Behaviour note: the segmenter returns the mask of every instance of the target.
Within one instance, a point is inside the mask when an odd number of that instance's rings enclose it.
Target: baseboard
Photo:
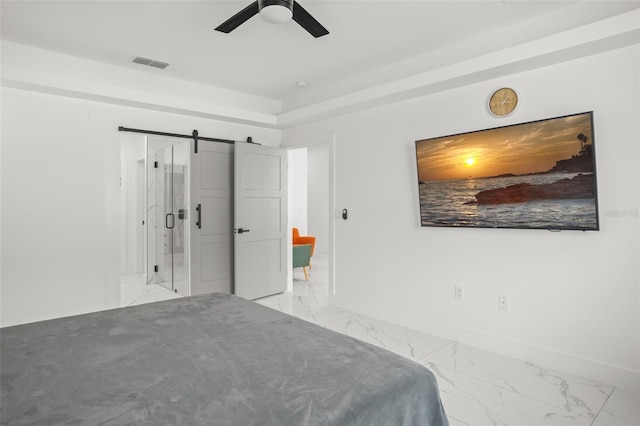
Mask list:
[[[378,305],[349,300],[335,295],[331,300],[331,304],[341,308],[413,329],[503,355],[526,361],[546,368],[564,372],[640,394],[640,372],[628,369],[560,350],[483,331],[440,320],[408,313]]]

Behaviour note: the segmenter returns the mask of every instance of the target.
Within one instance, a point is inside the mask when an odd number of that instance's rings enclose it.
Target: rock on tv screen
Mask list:
[[[524,123],[421,140],[416,141],[417,168],[421,225],[427,227],[519,228],[557,230],[599,230],[593,116],[593,111]]]

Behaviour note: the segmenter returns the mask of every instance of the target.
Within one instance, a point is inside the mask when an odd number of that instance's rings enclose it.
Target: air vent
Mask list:
[[[148,65],[152,63],[153,61],[153,60],[141,57],[137,57],[133,59],[132,62],[144,65]]]
[[[154,60],[142,57],[137,57],[132,60],[133,63],[150,66],[161,69],[165,69],[170,64],[163,62]]]
[[[164,69],[170,64],[162,62],[158,61],[153,61],[148,65],[154,67],[161,69]]]

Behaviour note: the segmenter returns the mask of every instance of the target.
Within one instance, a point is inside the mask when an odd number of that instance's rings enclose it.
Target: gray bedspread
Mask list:
[[[210,294],[81,315],[0,329],[1,347],[0,369],[1,389],[0,421],[4,425],[38,424],[43,425],[73,424],[78,425],[261,425],[448,425],[434,375],[426,368],[388,351],[228,294]]]

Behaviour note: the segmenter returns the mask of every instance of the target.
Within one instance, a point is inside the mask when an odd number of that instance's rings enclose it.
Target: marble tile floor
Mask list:
[[[328,264],[326,258],[314,256],[309,282],[305,281],[302,269],[295,269],[293,291],[256,300],[261,304],[330,329],[385,348],[420,363],[434,372],[437,378],[444,406],[452,426],[465,425],[477,426],[492,425],[526,426],[557,425],[612,426],[640,426],[640,417],[638,413],[639,397],[624,390],[486,351],[328,305]],[[146,286],[143,278],[132,276],[122,278],[122,306],[176,298],[180,296],[158,285]]]
[[[145,274],[136,274],[134,275],[126,275],[121,277],[120,296],[120,306],[122,307],[165,300],[174,299],[182,296],[158,284],[147,284]]]
[[[436,374],[445,408],[451,425],[470,425],[474,426],[495,425],[534,426],[545,425],[626,426],[640,426],[638,411],[638,397],[621,389],[482,350],[466,345],[351,312],[328,305],[328,269],[326,259],[314,257],[313,268],[310,272],[310,280],[306,283],[301,269],[294,271],[294,287],[292,292],[268,297],[256,302],[353,337],[385,348],[422,364]]]

